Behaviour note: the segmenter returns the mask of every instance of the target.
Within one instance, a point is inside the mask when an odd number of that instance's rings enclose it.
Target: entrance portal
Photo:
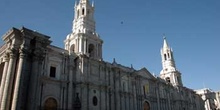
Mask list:
[[[143,105],[144,106],[144,110],[150,110],[150,105],[146,100]]]
[[[58,107],[57,101],[53,98],[48,98],[45,102],[44,106],[44,110],[57,110],[57,105]]]

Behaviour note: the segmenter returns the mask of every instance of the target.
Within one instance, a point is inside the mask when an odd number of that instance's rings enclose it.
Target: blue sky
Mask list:
[[[104,41],[103,48],[103,56],[105,61],[112,62],[114,57],[118,63],[129,67],[131,64],[137,69],[145,67],[152,73],[159,75],[162,68],[161,63],[160,50],[163,44],[163,34],[165,34],[169,44],[173,49],[177,68],[182,74],[182,78],[184,86],[194,89],[199,89],[205,87],[215,90],[220,90],[220,74],[219,70],[220,66],[220,1],[218,0],[95,0],[95,15],[97,31]],[[63,48],[63,41],[71,31],[74,12],[74,0],[0,0],[0,35],[2,35],[12,27],[19,28],[23,26],[47,35],[51,36],[52,44]]]

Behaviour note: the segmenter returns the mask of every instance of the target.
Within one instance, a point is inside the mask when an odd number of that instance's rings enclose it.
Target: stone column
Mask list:
[[[12,83],[14,75],[14,72],[16,60],[15,50],[13,49],[12,49],[9,54],[10,54],[10,59],[9,61],[7,73],[5,81],[5,85],[4,90],[2,96],[3,96],[2,99],[1,104],[1,108],[0,110],[4,110],[8,109],[6,108],[7,106],[7,102],[10,101],[11,88],[13,87],[10,87],[10,84]]]
[[[160,100],[159,87],[160,86],[157,82],[156,84],[156,92],[157,100],[157,104],[158,110],[160,110],[161,106],[160,108]]]
[[[16,80],[14,90],[12,103],[11,108],[11,110],[17,110],[20,108],[16,107],[20,105],[19,102],[21,100],[17,99],[19,98],[19,92],[21,91],[19,91],[21,84],[20,84],[22,79],[21,77],[23,69],[25,57],[25,52],[23,51],[25,51],[23,47],[20,51],[19,62],[17,72],[16,78],[15,82]]]
[[[3,102],[2,101],[3,93],[5,84],[6,76],[7,75],[8,63],[9,60],[7,55],[5,55],[4,60],[5,63],[4,66],[2,78],[0,88],[0,102]],[[1,103],[0,104],[1,106]]]

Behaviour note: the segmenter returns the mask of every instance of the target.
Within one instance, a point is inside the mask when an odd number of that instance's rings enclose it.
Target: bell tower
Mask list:
[[[175,86],[182,86],[181,74],[176,68],[174,59],[173,55],[173,51],[172,48],[170,48],[166,40],[166,37],[164,37],[164,41],[163,46],[161,49],[162,66],[162,69],[160,73],[160,77],[169,83],[170,83]]]
[[[94,4],[90,4],[89,0],[80,0],[78,4],[77,2],[75,3],[74,12],[75,12],[74,17],[72,29],[72,33],[68,34],[65,41],[64,40],[65,45],[65,49],[69,51],[70,54],[83,55],[100,60],[102,59],[102,46],[103,42],[99,35],[96,32],[95,22],[94,17],[94,8],[95,10]]]

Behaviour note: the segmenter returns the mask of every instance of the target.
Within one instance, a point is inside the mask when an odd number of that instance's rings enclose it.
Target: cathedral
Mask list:
[[[173,52],[165,37],[161,50],[162,68],[159,78],[153,75],[144,67],[139,70],[119,64],[114,60],[113,62],[107,62],[102,59],[102,49],[103,41],[97,32],[94,17],[94,5],[90,4],[88,0],[80,0],[79,3],[76,3],[74,8],[75,13],[73,22],[72,31],[66,38],[64,41],[65,49],[51,45],[51,37],[24,27],[19,29],[13,28],[4,34],[2,38],[4,43],[0,48],[0,110],[204,110],[204,102],[200,96],[193,90],[183,86],[181,78],[181,73],[176,69]]]

